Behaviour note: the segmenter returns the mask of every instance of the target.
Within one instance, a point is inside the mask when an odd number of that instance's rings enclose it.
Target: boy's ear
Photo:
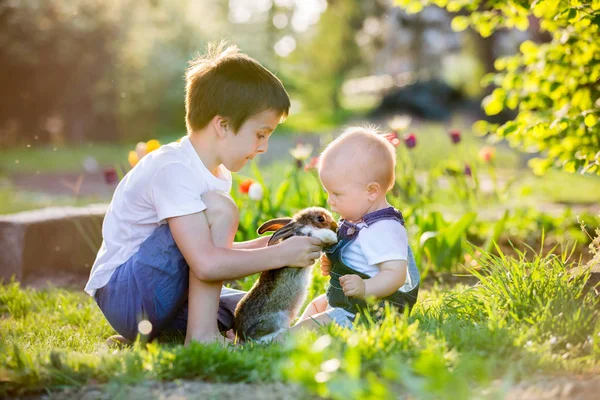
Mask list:
[[[229,128],[229,120],[219,115],[217,115],[213,118],[212,123],[219,137],[224,137],[226,133],[226,132]]]
[[[377,182],[370,182],[367,186],[367,195],[370,201],[374,201],[379,195],[381,192],[381,185]]]

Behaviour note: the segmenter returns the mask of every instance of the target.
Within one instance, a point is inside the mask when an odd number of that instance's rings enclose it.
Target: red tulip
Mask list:
[[[405,134],[403,138],[406,146],[407,146],[407,148],[411,149],[415,147],[417,142],[416,137],[417,136],[413,133],[408,133],[410,134]]]
[[[485,162],[488,163],[494,160],[496,152],[495,148],[491,146],[486,146],[481,149],[479,153],[479,157]]]
[[[239,184],[239,191],[244,194],[247,194],[249,191],[250,186],[255,182],[251,179],[246,179]]]
[[[104,174],[104,179],[106,184],[110,185],[115,184],[118,180],[118,178],[117,173],[115,168],[105,168],[103,172]]]

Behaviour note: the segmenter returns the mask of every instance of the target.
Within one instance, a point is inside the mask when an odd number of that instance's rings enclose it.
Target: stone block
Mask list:
[[[89,272],[94,261],[97,251],[101,244],[101,229],[102,223],[108,204],[96,204],[84,207],[53,207],[5,215],[0,215],[0,279],[7,281],[13,276],[20,281],[33,278],[37,275],[50,276],[54,274],[74,273],[81,274]]]

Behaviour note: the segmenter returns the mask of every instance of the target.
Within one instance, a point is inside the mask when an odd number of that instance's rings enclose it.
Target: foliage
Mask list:
[[[589,262],[588,266],[596,271],[600,270],[600,228],[595,230],[596,236],[592,243],[590,244],[590,248],[593,255],[593,259]]]
[[[215,25],[211,21],[201,25],[186,17],[187,8],[185,4],[156,1],[146,2],[109,0],[103,1],[92,0],[38,1],[4,1],[0,6],[0,85],[13,95],[0,97],[0,125],[4,128],[0,134],[0,143],[4,146],[38,142],[60,145],[65,142],[80,143],[85,140],[133,140],[165,128],[184,130],[183,81],[182,75],[188,59],[211,37],[203,31]]]
[[[385,9],[380,1],[366,2],[355,0],[341,0],[333,2],[328,2],[327,8],[321,15],[317,25],[313,31],[306,33],[305,37],[300,37],[298,47],[288,58],[288,65],[286,69],[293,72],[296,91],[303,101],[305,107],[319,111],[314,114],[320,115],[324,114],[334,117],[342,117],[341,88],[343,83],[351,73],[361,69],[368,64],[368,59],[364,48],[359,47],[356,40],[357,33],[362,29],[365,19],[370,15],[383,14]]]
[[[528,40],[521,44],[519,54],[497,59],[494,64],[498,72],[484,79],[484,84],[493,84],[497,87],[482,102],[487,115],[494,115],[505,109],[519,109],[516,118],[499,126],[480,121],[475,126],[483,134],[492,132],[495,137],[506,139],[513,146],[529,152],[541,152],[541,156],[530,161],[530,165],[536,173],[543,173],[555,164],[570,172],[593,173],[600,174],[600,83],[600,3],[594,0],[544,0],[529,2],[514,0],[498,2],[451,0],[397,0],[396,2],[410,12],[419,12],[427,5],[437,5],[457,14],[452,21],[453,29],[460,31],[470,27],[486,37],[501,29],[507,28],[528,29],[532,23],[551,37],[549,43],[538,43]]]

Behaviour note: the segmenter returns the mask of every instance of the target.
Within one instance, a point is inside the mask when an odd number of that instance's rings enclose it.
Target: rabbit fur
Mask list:
[[[312,268],[284,267],[262,272],[254,285],[238,304],[234,313],[234,333],[242,340],[250,339],[261,342],[267,342],[289,328],[292,321],[297,317],[299,310],[305,299],[312,275]],[[329,212],[322,207],[311,207],[300,211],[291,218],[280,218],[267,221],[257,230],[259,234],[269,231],[275,231],[268,244],[273,245],[292,236],[311,236],[319,238],[328,245],[337,243],[337,224]]]

